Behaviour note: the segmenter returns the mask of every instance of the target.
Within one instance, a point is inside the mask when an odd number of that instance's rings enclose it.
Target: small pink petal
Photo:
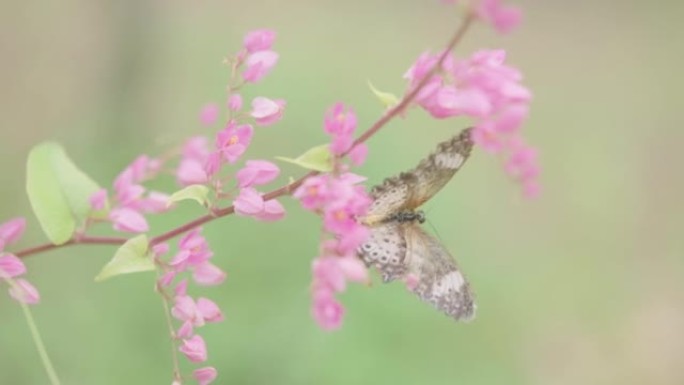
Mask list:
[[[255,217],[257,220],[269,222],[276,221],[283,219],[285,215],[285,210],[281,203],[275,199],[274,199],[264,202],[264,207],[262,212],[258,213]]]
[[[17,217],[5,222],[0,225],[0,240],[4,241],[5,244],[11,244],[17,241],[23,234],[25,230],[26,224],[25,218],[21,217]]]
[[[239,93],[234,93],[229,96],[227,104],[228,104],[228,108],[232,111],[238,111],[242,108],[243,102],[242,97]]]
[[[98,191],[91,195],[90,200],[89,199],[91,209],[98,211],[105,209],[107,202],[107,194],[108,194],[106,189],[99,189]]]
[[[252,110],[250,114],[255,120],[258,125],[265,126],[273,124],[280,120],[282,117],[285,105],[285,101],[281,99],[273,100],[263,97],[256,97],[252,102]]]
[[[30,283],[26,280],[18,277],[10,288],[9,293],[11,297],[20,302],[27,304],[37,304],[40,300],[40,295],[36,288]]]
[[[206,345],[203,338],[199,335],[195,335],[188,339],[183,340],[179,350],[182,353],[192,362],[198,363],[199,362],[203,362],[207,360],[207,356]]]
[[[251,188],[242,188],[237,198],[234,202],[235,212],[240,215],[247,216],[254,216],[262,212],[264,208],[264,202],[262,196],[255,189]]]
[[[271,71],[278,61],[279,56],[276,52],[268,50],[264,50],[255,52],[248,56],[245,62],[247,67],[242,75],[244,80],[251,83],[255,83],[259,81]]]
[[[221,284],[226,278],[226,273],[218,267],[214,265],[209,262],[206,262],[195,266],[193,273],[193,278],[197,284],[206,286],[217,285]]]
[[[177,329],[176,336],[177,338],[186,339],[192,337],[194,333],[194,327],[193,323],[189,321],[185,321],[178,330]]]
[[[263,50],[269,50],[272,46],[276,37],[275,31],[267,29],[260,29],[249,32],[245,37],[243,43],[244,48],[250,53]]]
[[[23,262],[19,258],[12,254],[7,253],[3,254],[0,254],[0,278],[12,278],[23,274],[26,272],[26,268]]]
[[[223,315],[218,305],[212,301],[206,298],[200,297],[197,301],[197,307],[198,311],[206,322],[219,322],[223,320]]]
[[[342,306],[329,291],[323,290],[316,290],[313,300],[312,309],[313,317],[321,328],[328,331],[338,329],[341,327],[343,318],[345,312]]]
[[[214,103],[211,103],[204,106],[201,111],[200,116],[200,121],[202,124],[207,126],[212,125],[217,121],[219,113],[218,105]]]
[[[186,186],[194,184],[205,184],[208,180],[208,174],[203,163],[201,161],[194,159],[182,159],[176,171],[176,177],[177,183],[183,186]]]
[[[174,290],[174,294],[178,297],[182,297],[187,295],[187,287],[188,283],[187,279],[182,279],[176,286]]]
[[[175,298],[175,303],[171,310],[171,314],[177,319],[183,321],[191,321],[194,323],[199,318],[201,323],[201,317],[197,317],[200,315],[194,300],[190,296],[184,295],[177,295]]]
[[[136,211],[128,208],[118,208],[112,210],[109,215],[109,219],[113,222],[113,226],[115,230],[124,232],[139,233],[148,232],[149,227],[147,222],[143,215]]]
[[[169,247],[168,243],[162,242],[164,243],[160,243],[153,245],[152,250],[154,255],[158,257],[165,254],[169,251]]]
[[[203,368],[197,369],[193,372],[193,376],[197,381],[199,385],[208,385],[214,381],[217,377],[217,370],[212,367],[205,367]]]
[[[355,256],[339,258],[337,262],[345,276],[347,280],[358,282],[369,282],[368,270],[363,262]]]
[[[171,285],[177,274],[175,271],[172,270],[167,272],[160,277],[158,281],[160,286],[167,287]]]
[[[255,185],[262,185],[270,182],[276,178],[280,171],[277,165],[267,161],[261,160],[248,160],[246,163],[246,167],[237,172],[236,178],[238,181],[238,186],[242,188],[245,187],[249,187]]]

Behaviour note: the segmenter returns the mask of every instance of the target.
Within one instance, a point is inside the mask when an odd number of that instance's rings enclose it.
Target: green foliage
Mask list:
[[[99,282],[117,275],[154,270],[155,266],[148,249],[149,244],[146,235],[142,234],[130,239],[116,251],[114,256],[103,268],[95,278],[95,281]]]
[[[277,156],[276,159],[295,164],[303,168],[323,172],[328,172],[332,170],[332,157],[327,143],[323,145],[315,146],[308,150],[298,157],[294,159],[285,157]]]

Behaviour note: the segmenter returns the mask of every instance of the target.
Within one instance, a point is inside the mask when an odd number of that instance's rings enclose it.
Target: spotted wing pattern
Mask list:
[[[449,140],[439,144],[436,150],[420,162],[416,168],[387,179],[381,184],[370,190],[373,201],[366,216],[359,219],[371,229],[369,240],[359,248],[359,255],[367,265],[374,266],[381,272],[384,282],[400,279],[413,282],[408,285],[419,297],[456,320],[469,320],[474,316],[475,306],[469,285],[458,268],[453,258],[440,243],[421,229],[416,220],[402,221],[397,214],[401,213],[412,212],[439,191],[455,174],[469,156],[473,145],[468,128]]]
[[[403,227],[400,223],[392,222],[388,222],[372,228],[369,238],[359,249],[359,254],[367,265],[376,267],[382,274],[383,282],[388,282],[404,276],[407,270],[407,266],[405,262],[407,251],[407,245]]]
[[[418,295],[422,300],[431,304],[436,308],[454,319],[468,321],[474,317],[476,308],[470,286],[458,267],[454,259],[444,247],[433,237],[425,232],[418,225],[408,225],[405,230],[405,234],[407,242],[407,273],[416,281],[408,285],[411,291]]]

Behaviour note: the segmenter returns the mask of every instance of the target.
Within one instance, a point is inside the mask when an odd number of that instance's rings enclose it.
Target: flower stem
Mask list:
[[[41,336],[33,318],[28,305],[20,301],[19,302],[24,314],[33,339],[41,359],[44,368],[50,380],[50,385],[60,385],[60,381],[53,366],[41,337]]]

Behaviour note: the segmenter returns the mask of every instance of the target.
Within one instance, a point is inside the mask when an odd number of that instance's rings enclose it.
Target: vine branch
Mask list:
[[[367,141],[388,123],[406,109],[431,78],[441,67],[444,61],[449,54],[461,40],[476,18],[472,10],[467,10],[462,22],[450,39],[435,65],[424,75],[416,87],[404,96],[398,104],[390,109],[354,141],[352,147],[344,155],[348,153],[356,146]],[[65,243],[58,245],[48,243],[24,249],[14,253],[17,257],[21,258],[55,249],[76,245],[120,245],[126,242],[128,238],[116,237],[93,237],[83,236],[77,239],[70,240]],[[150,239],[150,245],[162,243],[209,222],[235,213],[235,209],[232,205],[202,216],[187,223]],[[301,185],[306,179],[321,174],[317,171],[312,171],[292,182],[274,190],[264,194],[264,202],[285,195],[289,195]]]

